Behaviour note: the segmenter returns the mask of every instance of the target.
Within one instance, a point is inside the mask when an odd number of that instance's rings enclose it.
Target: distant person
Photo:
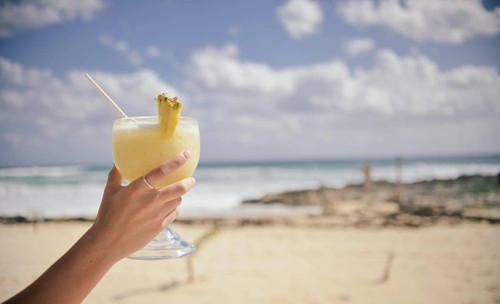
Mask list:
[[[371,190],[372,186],[371,169],[371,165],[372,164],[368,163],[363,167],[363,174],[364,178],[363,181],[363,189],[367,191]]]
[[[58,260],[36,280],[32,284],[4,303],[8,304],[15,303],[79,303],[83,301],[96,285],[115,263],[142,248],[162,230],[175,220],[179,213],[179,206],[181,202],[181,196],[185,194],[194,186],[195,182],[193,178],[188,178],[158,190],[153,187],[162,183],[174,171],[183,165],[187,160],[189,153],[180,153],[142,177],[125,186],[121,186],[122,178],[115,166],[110,171],[99,210],[94,223],[84,235]]]

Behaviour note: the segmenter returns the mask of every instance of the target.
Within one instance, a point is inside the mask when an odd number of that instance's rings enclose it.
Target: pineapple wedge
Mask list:
[[[171,98],[167,97],[165,93],[163,93],[158,95],[156,99],[158,106],[158,113],[161,131],[161,135],[163,139],[172,138],[175,134],[176,130],[182,108],[182,103],[178,102],[177,97]]]

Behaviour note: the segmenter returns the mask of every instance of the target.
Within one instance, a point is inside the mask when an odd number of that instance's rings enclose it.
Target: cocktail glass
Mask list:
[[[125,181],[130,182],[145,175],[153,169],[176,154],[187,150],[191,151],[191,156],[183,166],[171,174],[166,181],[157,187],[158,189],[191,176],[194,172],[198,164],[200,156],[200,138],[197,120],[193,118],[181,117],[179,121],[175,135],[171,138],[162,138],[158,116],[145,116],[143,117],[131,117],[118,119],[113,123],[112,136],[113,158],[116,166]],[[133,259],[150,260],[168,259],[182,257],[195,252],[195,247],[181,238],[173,229],[167,227],[146,246],[128,257]]]

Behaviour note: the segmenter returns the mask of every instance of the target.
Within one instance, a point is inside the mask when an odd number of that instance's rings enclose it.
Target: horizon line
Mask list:
[[[317,163],[332,162],[371,162],[393,160],[399,157],[404,161],[409,159],[412,160],[417,159],[434,160],[447,158],[454,159],[477,157],[500,157],[500,151],[496,152],[461,153],[445,154],[395,154],[391,156],[377,155],[379,156],[338,156],[329,158],[325,157],[306,157],[284,158],[278,159],[274,158],[264,159],[250,159],[246,160],[242,159],[234,159],[223,161],[216,160],[200,161],[199,166],[213,166],[236,165],[254,165],[277,164],[310,163],[317,162]],[[108,163],[84,163],[80,162],[70,163],[47,163],[29,164],[7,165],[0,164],[0,169],[30,167],[64,167],[73,166],[96,167],[112,166],[113,162],[111,161]]]

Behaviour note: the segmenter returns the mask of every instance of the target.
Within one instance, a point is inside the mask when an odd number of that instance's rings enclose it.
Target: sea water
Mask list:
[[[363,167],[369,162],[364,160],[325,160],[323,161],[304,161],[216,164],[200,164],[194,175],[197,181],[195,188],[183,198],[181,217],[226,214],[233,212],[250,212],[248,207],[242,207],[241,202],[246,199],[256,199],[265,194],[291,190],[309,189],[324,186],[340,188],[348,184],[363,182]],[[0,216],[21,216],[29,218],[58,218],[75,217],[94,218],[97,212],[110,166],[80,166],[22,167],[0,168]],[[500,171],[500,155],[484,156],[423,158],[402,158],[402,182],[411,182],[436,179],[453,179],[463,175],[479,174],[484,175],[497,175]],[[370,160],[372,180],[396,181],[396,171],[394,158]]]

